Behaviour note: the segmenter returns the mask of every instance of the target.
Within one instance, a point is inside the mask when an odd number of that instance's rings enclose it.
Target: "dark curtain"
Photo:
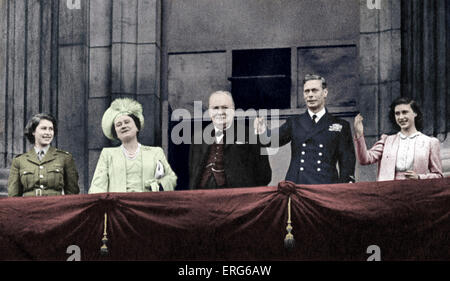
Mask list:
[[[446,0],[402,0],[401,5],[402,46],[401,55],[402,66],[401,91],[402,96],[408,96],[418,101],[424,114],[424,133],[430,135],[446,134],[450,129],[450,102],[449,96],[450,69],[450,1]]]

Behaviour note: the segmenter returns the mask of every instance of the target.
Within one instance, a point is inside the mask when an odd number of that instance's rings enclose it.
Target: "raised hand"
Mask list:
[[[266,123],[264,117],[257,117],[254,119],[254,123],[253,123],[255,131],[255,134],[259,135],[264,133],[266,130]]]
[[[358,114],[355,118],[354,122],[354,126],[355,134],[357,138],[361,137],[363,134],[364,129],[362,121],[363,121],[363,116],[362,118],[361,114]]]

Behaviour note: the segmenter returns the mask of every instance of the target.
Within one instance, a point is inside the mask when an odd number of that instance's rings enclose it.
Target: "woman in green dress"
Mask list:
[[[135,192],[158,191],[173,191],[176,185],[177,177],[167,161],[162,148],[142,145],[138,141],[138,135],[140,131],[144,126],[144,118],[142,112],[142,105],[136,101],[128,98],[121,98],[113,101],[110,106],[105,112],[102,119],[102,129],[105,136],[111,140],[120,140],[121,145],[117,147],[104,148],[101,153],[94,174],[89,191],[89,193],[116,192]]]

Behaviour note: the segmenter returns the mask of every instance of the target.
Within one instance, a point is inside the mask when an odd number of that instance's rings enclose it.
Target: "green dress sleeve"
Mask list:
[[[93,177],[88,193],[90,194],[95,193],[104,193],[109,191],[109,180],[108,169],[109,163],[106,151],[103,149],[100,155]]]

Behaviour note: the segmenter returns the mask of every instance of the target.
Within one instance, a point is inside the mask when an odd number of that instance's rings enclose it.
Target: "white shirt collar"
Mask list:
[[[409,136],[404,135],[402,132],[399,132],[398,134],[401,139],[408,139],[406,138],[412,139],[421,134],[419,131]]]
[[[44,156],[46,154],[49,149],[50,145],[48,145],[42,149],[37,148],[38,147],[34,147],[34,149],[37,155],[41,150],[45,151],[44,152]]]
[[[224,134],[223,133],[221,134],[216,133],[219,132],[223,132],[231,127],[232,124],[231,123],[224,129],[220,129],[215,126],[214,126],[216,142],[219,143],[220,143],[223,138]]]
[[[320,119],[325,115],[326,111],[325,106],[323,109],[316,113],[314,113],[309,109],[308,108],[308,113],[312,119],[313,114],[314,115],[318,116],[316,118],[316,123],[319,122]]]

